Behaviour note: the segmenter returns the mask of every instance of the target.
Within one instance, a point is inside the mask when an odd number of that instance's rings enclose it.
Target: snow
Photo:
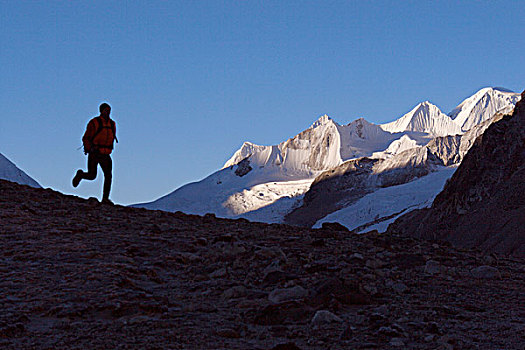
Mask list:
[[[452,175],[457,167],[442,167],[437,171],[425,176],[404,184],[380,189],[363,197],[353,204],[330,214],[317,222],[313,228],[320,228],[324,222],[337,222],[352,230],[368,224],[371,226],[358,230],[362,232],[377,228],[379,232],[384,232],[390,223],[394,221],[398,216],[411,210],[430,206],[434,198],[442,189],[445,183]],[[383,218],[385,221],[379,223]],[[392,218],[388,219],[389,216],[393,216]]]
[[[313,179],[283,182],[274,182],[257,185],[248,190],[244,190],[242,193],[234,194],[235,198],[230,197],[227,201],[231,201],[231,204],[239,210],[240,203],[246,203],[242,207],[242,214],[233,218],[244,218],[253,221],[272,223],[283,223],[284,216],[303,200],[304,195],[310,187]]]
[[[361,157],[370,156],[375,152],[382,151],[390,145],[392,141],[396,140],[400,135],[395,134],[385,131],[378,125],[369,122],[362,118],[361,118],[343,126],[337,124],[337,129],[341,139],[341,148],[340,152],[341,158],[344,161]]]
[[[282,204],[287,201],[292,205],[295,200],[284,200],[297,198],[307,191],[318,173],[312,172],[304,179],[296,180],[298,174],[293,172],[289,174],[283,169],[277,169],[274,165],[266,168],[257,168],[250,164],[253,169],[243,176],[239,176],[235,173],[240,165],[237,164],[216,172],[200,181],[185,185],[171,193],[153,202],[134,205],[136,207],[140,207],[170,211],[182,211],[186,213],[202,215],[208,213],[214,213],[218,216],[228,218],[236,217],[249,211],[254,211],[273,204],[278,201]],[[273,211],[278,209],[274,206]]]
[[[440,111],[440,109],[436,106],[427,101],[419,104],[406,114],[397,120],[389,123],[383,124],[381,126],[384,130],[394,133],[408,131],[429,133],[435,136],[442,136],[458,134],[462,133],[461,127],[456,124],[450,117]]]
[[[454,121],[464,132],[470,129],[474,126],[489,119],[498,112],[514,106],[520,99],[520,94],[515,93],[499,88],[494,88],[488,87],[480,90],[457,106],[449,115]]]
[[[417,141],[413,139],[409,136],[405,134],[399,139],[393,141],[384,151],[378,152],[374,152],[371,157],[381,159],[388,158],[412,148],[420,147]]]
[[[8,159],[2,154],[0,152],[0,179],[6,180],[24,185],[28,185],[32,187],[39,188],[41,187],[37,182],[20,169],[12,162]]]

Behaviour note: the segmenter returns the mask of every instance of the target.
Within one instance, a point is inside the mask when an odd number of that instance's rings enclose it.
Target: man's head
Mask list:
[[[111,111],[111,107],[106,103],[102,103],[99,107],[100,114],[103,116],[109,117]]]

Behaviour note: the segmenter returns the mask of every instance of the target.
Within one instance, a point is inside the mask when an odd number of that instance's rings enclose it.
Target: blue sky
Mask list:
[[[325,112],[342,125],[362,116],[375,123],[395,120],[421,101],[430,100],[446,113],[481,87],[500,86],[521,92],[525,87],[525,51],[523,3],[518,1],[121,1],[13,1],[0,1],[0,151],[44,186],[84,197],[101,196],[101,171],[97,182],[83,183],[75,190],[70,183],[76,169],[85,167],[85,157],[78,147],[87,122],[98,113],[98,105],[105,100],[111,104],[120,142],[113,153],[114,175],[112,198],[117,203],[128,204],[153,200],[188,182],[198,180],[217,170],[246,141],[267,145],[281,142],[303,130]]]

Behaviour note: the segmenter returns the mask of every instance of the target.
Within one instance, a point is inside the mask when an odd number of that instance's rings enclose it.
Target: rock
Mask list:
[[[373,295],[372,296],[377,294],[378,292],[378,291],[377,287],[371,284],[364,284],[362,289],[371,295]]]
[[[502,277],[498,269],[494,267],[488,266],[484,265],[486,266],[480,266],[471,270],[471,273],[473,277],[480,279],[490,279],[498,278]]]
[[[203,259],[202,258],[196,254],[184,252],[180,252],[171,258],[174,260],[180,263],[185,264],[189,264],[199,262]]]
[[[433,275],[439,273],[441,269],[441,265],[437,261],[433,260],[428,260],[425,265],[424,272],[427,274]]]
[[[435,335],[431,334],[429,335],[427,335],[424,339],[425,342],[430,342],[435,341],[433,340],[437,337]]]
[[[228,328],[221,328],[223,329],[218,329],[216,332],[217,335],[222,337],[225,338],[240,338],[241,336],[236,330]]]
[[[405,345],[405,344],[402,338],[392,338],[389,343],[391,346],[396,347],[404,347]]]
[[[381,260],[377,259],[370,259],[366,261],[365,266],[366,266],[372,269],[376,269],[381,268],[387,265],[387,263]]]
[[[400,282],[395,282],[391,287],[393,291],[399,294],[401,294],[408,290],[408,288],[404,283]]]
[[[349,325],[346,325],[345,329],[341,332],[340,337],[339,335],[340,340],[348,340],[352,338],[354,333],[355,328]]]
[[[257,249],[255,252],[256,257],[260,258],[261,259],[273,259],[277,258],[281,262],[286,262],[287,258],[284,252],[280,248],[276,247],[257,247]]]
[[[225,267],[218,269],[211,273],[210,276],[212,278],[221,278],[227,276],[227,271]]]
[[[311,323],[314,325],[320,325],[329,323],[334,322],[343,322],[343,320],[339,317],[331,312],[326,310],[320,310],[318,311],[317,311],[312,319]]]
[[[326,305],[334,299],[343,304],[348,305],[362,305],[370,303],[370,297],[359,290],[359,284],[352,281],[343,281],[337,278],[333,278],[322,281],[314,291],[314,296],[309,300],[310,304],[321,305]]]
[[[285,343],[279,344],[273,347],[272,350],[301,350],[295,343],[291,342],[287,343]]]
[[[195,243],[201,246],[206,246],[208,245],[208,241],[207,239],[203,237],[200,237],[195,239]]]
[[[250,167],[250,162],[249,157],[246,157],[237,164],[237,169],[236,167],[235,173],[237,176],[242,177],[249,173],[252,169],[251,165]]]
[[[387,326],[383,326],[379,328],[378,333],[383,335],[390,336],[397,336],[401,335],[399,331],[391,327]]]
[[[360,260],[360,261],[364,260],[364,258],[362,254],[358,253],[352,253],[354,254],[350,255],[349,259],[353,259]]]
[[[275,304],[278,304],[287,301],[296,300],[304,298],[308,296],[308,291],[300,286],[295,286],[290,288],[276,289],[271,292],[268,297],[269,301]]]
[[[246,296],[247,292],[246,288],[243,286],[235,286],[231,288],[230,288],[223,292],[222,297],[227,300]]]
[[[286,322],[304,322],[304,320],[309,319],[313,313],[313,309],[303,303],[294,300],[278,304],[271,304],[264,307],[256,312],[253,322],[259,325],[273,325],[282,324]]]
[[[324,222],[321,227],[323,228],[321,229],[337,231],[350,232],[348,228],[339,223],[335,222]]]
[[[265,274],[262,281],[265,285],[268,285],[275,284],[282,281],[286,281],[289,277],[284,271],[280,270],[274,270]]]
[[[264,284],[273,284],[291,279],[293,279],[295,276],[286,273],[281,269],[279,260],[275,260],[262,271],[264,275],[262,280]]]
[[[429,323],[428,323],[426,327],[427,327],[427,331],[432,334],[442,334],[439,325],[435,322],[431,322]]]

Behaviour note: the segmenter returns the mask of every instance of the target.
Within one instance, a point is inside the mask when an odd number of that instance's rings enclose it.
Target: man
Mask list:
[[[84,148],[84,153],[88,155],[88,172],[78,170],[72,181],[73,187],[77,187],[82,179],[93,180],[97,177],[97,166],[100,165],[104,174],[104,182],[102,203],[109,204],[114,204],[109,200],[112,178],[112,160],[110,156],[113,149],[113,141],[118,141],[116,137],[116,129],[115,122],[110,117],[111,107],[106,103],[102,103],[99,107],[100,115],[90,120],[87,126],[86,131],[82,139]]]

